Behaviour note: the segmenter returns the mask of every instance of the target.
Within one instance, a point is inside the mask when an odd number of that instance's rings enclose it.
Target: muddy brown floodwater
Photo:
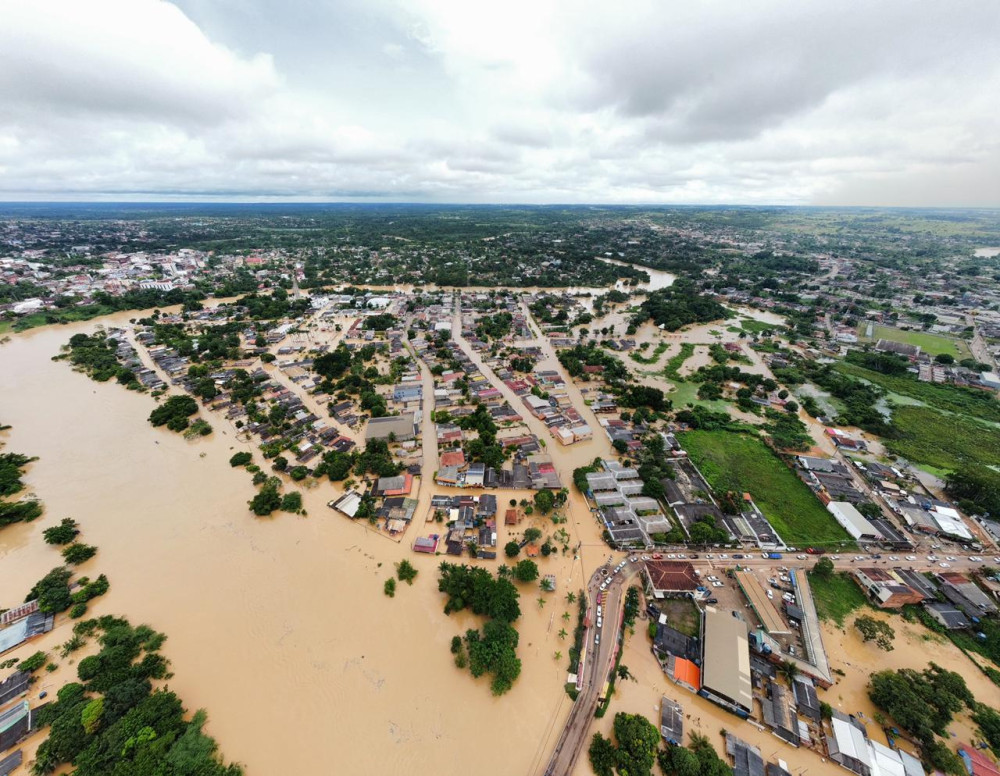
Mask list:
[[[42,529],[69,515],[81,522],[83,538],[101,551],[79,570],[84,574],[107,573],[112,589],[91,606],[95,614],[116,613],[167,633],[165,649],[175,675],[169,683],[190,709],[207,708],[209,725],[227,758],[244,763],[249,776],[283,773],[433,773],[528,774],[540,771],[571,705],[563,690],[570,640],[559,639],[563,611],[576,612],[564,599],[607,557],[595,522],[574,493],[567,526],[573,544],[583,542],[579,560],[571,554],[541,560],[542,573],[556,573],[558,588],[540,608],[537,584],[522,587],[519,654],[524,664],[521,677],[507,697],[492,699],[487,683],[453,667],[448,647],[451,637],[481,623],[474,616],[444,616],[442,596],[436,591],[437,558],[412,555],[409,545],[424,525],[420,514],[402,543],[391,542],[332,512],[324,505],[337,492],[328,483],[303,492],[308,515],[254,519],[245,506],[254,493],[248,473],[227,464],[234,451],[251,449],[219,415],[210,417],[216,433],[194,442],[146,423],[154,400],[111,383],[99,385],[52,358],[73,333],[126,322],[135,312],[96,321],[28,331],[0,347],[0,419],[13,428],[4,435],[8,448],[40,457],[29,469],[26,483],[45,501],[46,514],[33,524],[11,526],[0,533],[0,605],[19,602],[33,583],[59,562],[58,554],[41,540]],[[383,582],[405,556],[421,571],[413,586],[399,585],[394,600],[382,594]],[[20,658],[39,648],[50,650],[69,637],[69,621],[61,616],[53,632],[11,654]],[[49,686],[68,673],[66,666],[44,680]],[[602,445],[596,440],[585,445],[591,458]],[[29,755],[41,739],[38,735],[26,747]],[[575,459],[583,450],[565,451]]]

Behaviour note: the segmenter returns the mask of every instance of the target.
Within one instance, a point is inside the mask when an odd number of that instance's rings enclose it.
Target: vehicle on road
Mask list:
[[[891,561],[895,562],[899,560],[900,559],[896,556],[889,556],[888,560]]]
[[[709,598],[704,601],[708,604],[716,604],[718,603],[718,599],[713,597]]]
[[[956,558],[952,556],[946,556],[945,560],[951,562],[955,562]]]
[[[969,556],[969,561],[978,563],[983,562],[983,558],[979,556]]]
[[[803,554],[800,554],[796,556],[798,560],[805,560],[807,556]]]
[[[907,555],[905,559],[912,562],[917,560],[916,556],[911,555]]]
[[[938,564],[940,568],[950,568],[950,564],[946,562],[943,561]]]
[[[601,634],[597,633],[595,635],[595,645],[599,645],[600,643],[600,635]]]

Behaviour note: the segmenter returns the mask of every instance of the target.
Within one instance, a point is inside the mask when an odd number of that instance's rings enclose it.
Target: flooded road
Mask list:
[[[216,433],[194,442],[146,423],[154,400],[111,383],[99,384],[51,359],[73,333],[126,322],[135,312],[113,318],[26,332],[0,347],[0,419],[14,427],[6,434],[7,448],[38,456],[25,481],[45,502],[46,514],[33,524],[11,526],[0,533],[0,604],[20,601],[32,584],[60,561],[57,552],[42,542],[41,531],[67,515],[80,521],[84,539],[101,549],[80,571],[108,574],[112,590],[92,605],[93,614],[117,613],[167,633],[165,652],[176,675],[168,682],[190,709],[209,709],[208,731],[217,738],[227,758],[245,763],[249,776],[282,773],[466,773],[471,757],[482,774],[528,773],[548,755],[547,733],[559,729],[570,705],[563,690],[569,642],[558,637],[564,610],[576,616],[564,593],[581,588],[587,574],[570,553],[540,560],[541,572],[557,574],[558,588],[540,607],[537,585],[522,586],[519,655],[524,663],[521,677],[507,697],[492,699],[487,683],[453,667],[448,647],[451,637],[482,623],[476,617],[442,614],[443,598],[436,590],[437,558],[412,555],[408,547],[420,528],[422,515],[399,545],[333,513],[324,504],[337,492],[327,483],[303,492],[308,517],[277,513],[272,519],[253,519],[245,504],[255,494],[247,472],[227,465],[232,452],[251,449],[219,415],[209,416]],[[568,525],[572,544],[595,541],[597,525],[574,497]],[[399,585],[395,599],[384,597],[382,583],[405,556],[421,571],[413,586]],[[61,617],[53,633],[10,654],[17,657],[54,646],[69,637],[69,621]],[[500,756],[478,757],[485,736],[517,742]]]

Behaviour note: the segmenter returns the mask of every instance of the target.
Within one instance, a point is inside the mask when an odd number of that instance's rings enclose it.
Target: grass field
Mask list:
[[[884,388],[888,391],[920,401],[934,408],[993,422],[1000,422],[1000,403],[992,393],[979,390],[951,385],[922,382],[910,375],[889,375],[867,369],[852,363],[840,362],[835,367],[836,371],[849,376],[861,378]]]
[[[893,414],[893,422],[902,434],[902,438],[885,440],[886,447],[892,452],[914,462],[941,469],[951,470],[966,462],[1000,467],[1000,429],[982,424],[958,415],[947,415],[926,407],[906,406],[896,408]]]
[[[828,579],[821,578],[812,573],[808,573],[808,578],[815,602],[818,614],[821,619],[830,620],[842,627],[847,616],[857,609],[868,605],[868,601],[859,587],[847,574],[842,572],[835,574]]]
[[[715,491],[722,493],[729,491],[739,493],[748,492],[782,538],[790,544],[826,545],[851,544],[849,537],[804,483],[757,437],[723,431],[691,431],[683,434],[679,440]]]
[[[779,324],[773,324],[753,319],[740,319],[740,325],[743,331],[754,333],[760,333],[765,331],[776,332],[785,328]]]
[[[866,341],[876,341],[880,338],[918,346],[925,352],[931,355],[950,354],[959,359],[970,357],[971,352],[964,340],[920,331],[906,330],[874,324],[872,337],[866,337],[868,323],[863,323],[858,326],[859,338]]]

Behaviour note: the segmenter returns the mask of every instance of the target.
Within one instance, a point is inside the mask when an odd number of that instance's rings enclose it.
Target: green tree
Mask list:
[[[396,586],[396,579],[391,577],[385,581],[384,586],[384,591],[385,595],[391,598],[395,596]]]
[[[504,547],[505,555],[509,558],[514,558],[519,554],[520,550],[520,546],[517,542],[512,540],[506,543]]]
[[[396,564],[397,574],[399,580],[411,585],[418,574],[418,570],[407,560],[405,559]]]
[[[892,651],[896,631],[886,622],[867,615],[861,615],[855,619],[855,626],[861,634],[865,642],[874,641],[879,648],[885,651]]]
[[[832,579],[835,569],[833,562],[830,558],[823,556],[814,565],[813,572],[817,577],[824,580]]]
[[[529,559],[523,559],[516,564],[513,571],[515,579],[521,582],[531,582],[537,579],[539,575],[538,567],[535,562]]]
[[[79,533],[78,523],[73,518],[64,518],[58,525],[48,528],[43,531],[43,536],[46,543],[51,544],[62,545],[70,543]]]
[[[533,500],[535,506],[542,514],[546,514],[551,511],[555,504],[555,496],[549,489],[543,489],[535,493]]]

